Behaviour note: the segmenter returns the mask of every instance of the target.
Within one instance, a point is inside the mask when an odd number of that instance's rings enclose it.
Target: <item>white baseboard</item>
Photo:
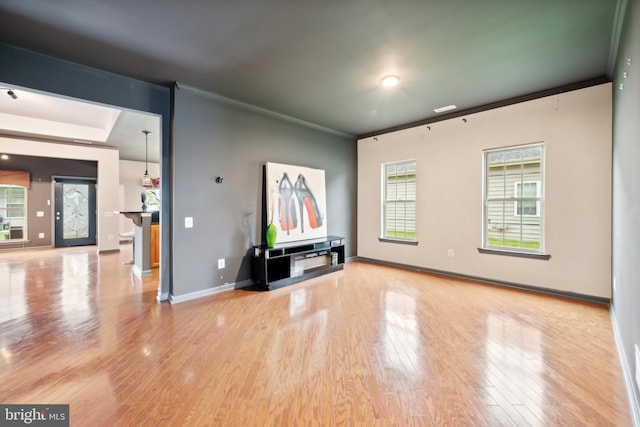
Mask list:
[[[241,282],[235,283],[229,283],[219,286],[211,288],[193,292],[182,295],[177,296],[169,295],[169,301],[173,304],[175,304],[212,295],[222,292],[234,289],[238,289],[246,287],[253,285],[253,280],[246,280]]]
[[[152,274],[152,271],[150,270],[141,270],[137,265],[133,265],[132,270],[134,275],[138,276],[139,277],[150,275]]]
[[[634,388],[635,380],[632,374],[630,366],[627,363],[627,358],[624,350],[623,343],[619,330],[613,305],[610,305],[610,314],[616,347],[623,374],[624,380],[633,426],[640,427],[640,403]]]

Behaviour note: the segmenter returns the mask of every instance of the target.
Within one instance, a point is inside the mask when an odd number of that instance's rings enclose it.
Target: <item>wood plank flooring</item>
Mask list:
[[[593,304],[360,262],[349,263],[342,271],[270,292],[235,290],[175,305],[156,303],[157,274],[140,280],[130,274],[131,245],[123,245],[120,253],[96,255],[96,247],[0,252],[0,403],[69,403],[72,426],[558,426],[630,426],[631,421],[607,307]]]

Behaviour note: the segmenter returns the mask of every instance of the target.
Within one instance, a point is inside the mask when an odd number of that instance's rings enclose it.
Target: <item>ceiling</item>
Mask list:
[[[119,158],[125,160],[159,162],[160,118],[154,115],[76,100],[11,86],[11,90],[17,99],[0,94],[0,134],[12,136],[43,139],[52,142],[59,142],[98,146],[115,147],[119,149]],[[142,130],[148,130],[152,132],[146,137]],[[1,82],[0,87],[10,87]]]
[[[159,0],[0,0],[0,38],[1,42],[143,80],[164,84],[175,81],[355,137],[438,116],[433,109],[454,103],[460,111],[602,77],[610,78],[617,48],[621,0],[447,0],[331,0],[312,2],[285,0],[185,0],[181,1]],[[380,77],[389,74],[400,76],[400,84],[394,88],[380,87]],[[133,126],[132,130],[139,134],[142,127]]]

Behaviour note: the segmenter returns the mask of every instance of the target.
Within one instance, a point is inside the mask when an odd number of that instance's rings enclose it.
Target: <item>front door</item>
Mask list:
[[[55,178],[55,247],[61,247],[87,245],[96,245],[96,182],[91,180],[77,179]]]

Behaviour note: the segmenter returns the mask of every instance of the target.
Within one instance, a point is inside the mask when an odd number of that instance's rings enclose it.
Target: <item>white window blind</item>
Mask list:
[[[382,233],[383,238],[413,241],[416,241],[416,164],[415,160],[409,160],[407,161],[388,163],[383,164],[383,222]]]

